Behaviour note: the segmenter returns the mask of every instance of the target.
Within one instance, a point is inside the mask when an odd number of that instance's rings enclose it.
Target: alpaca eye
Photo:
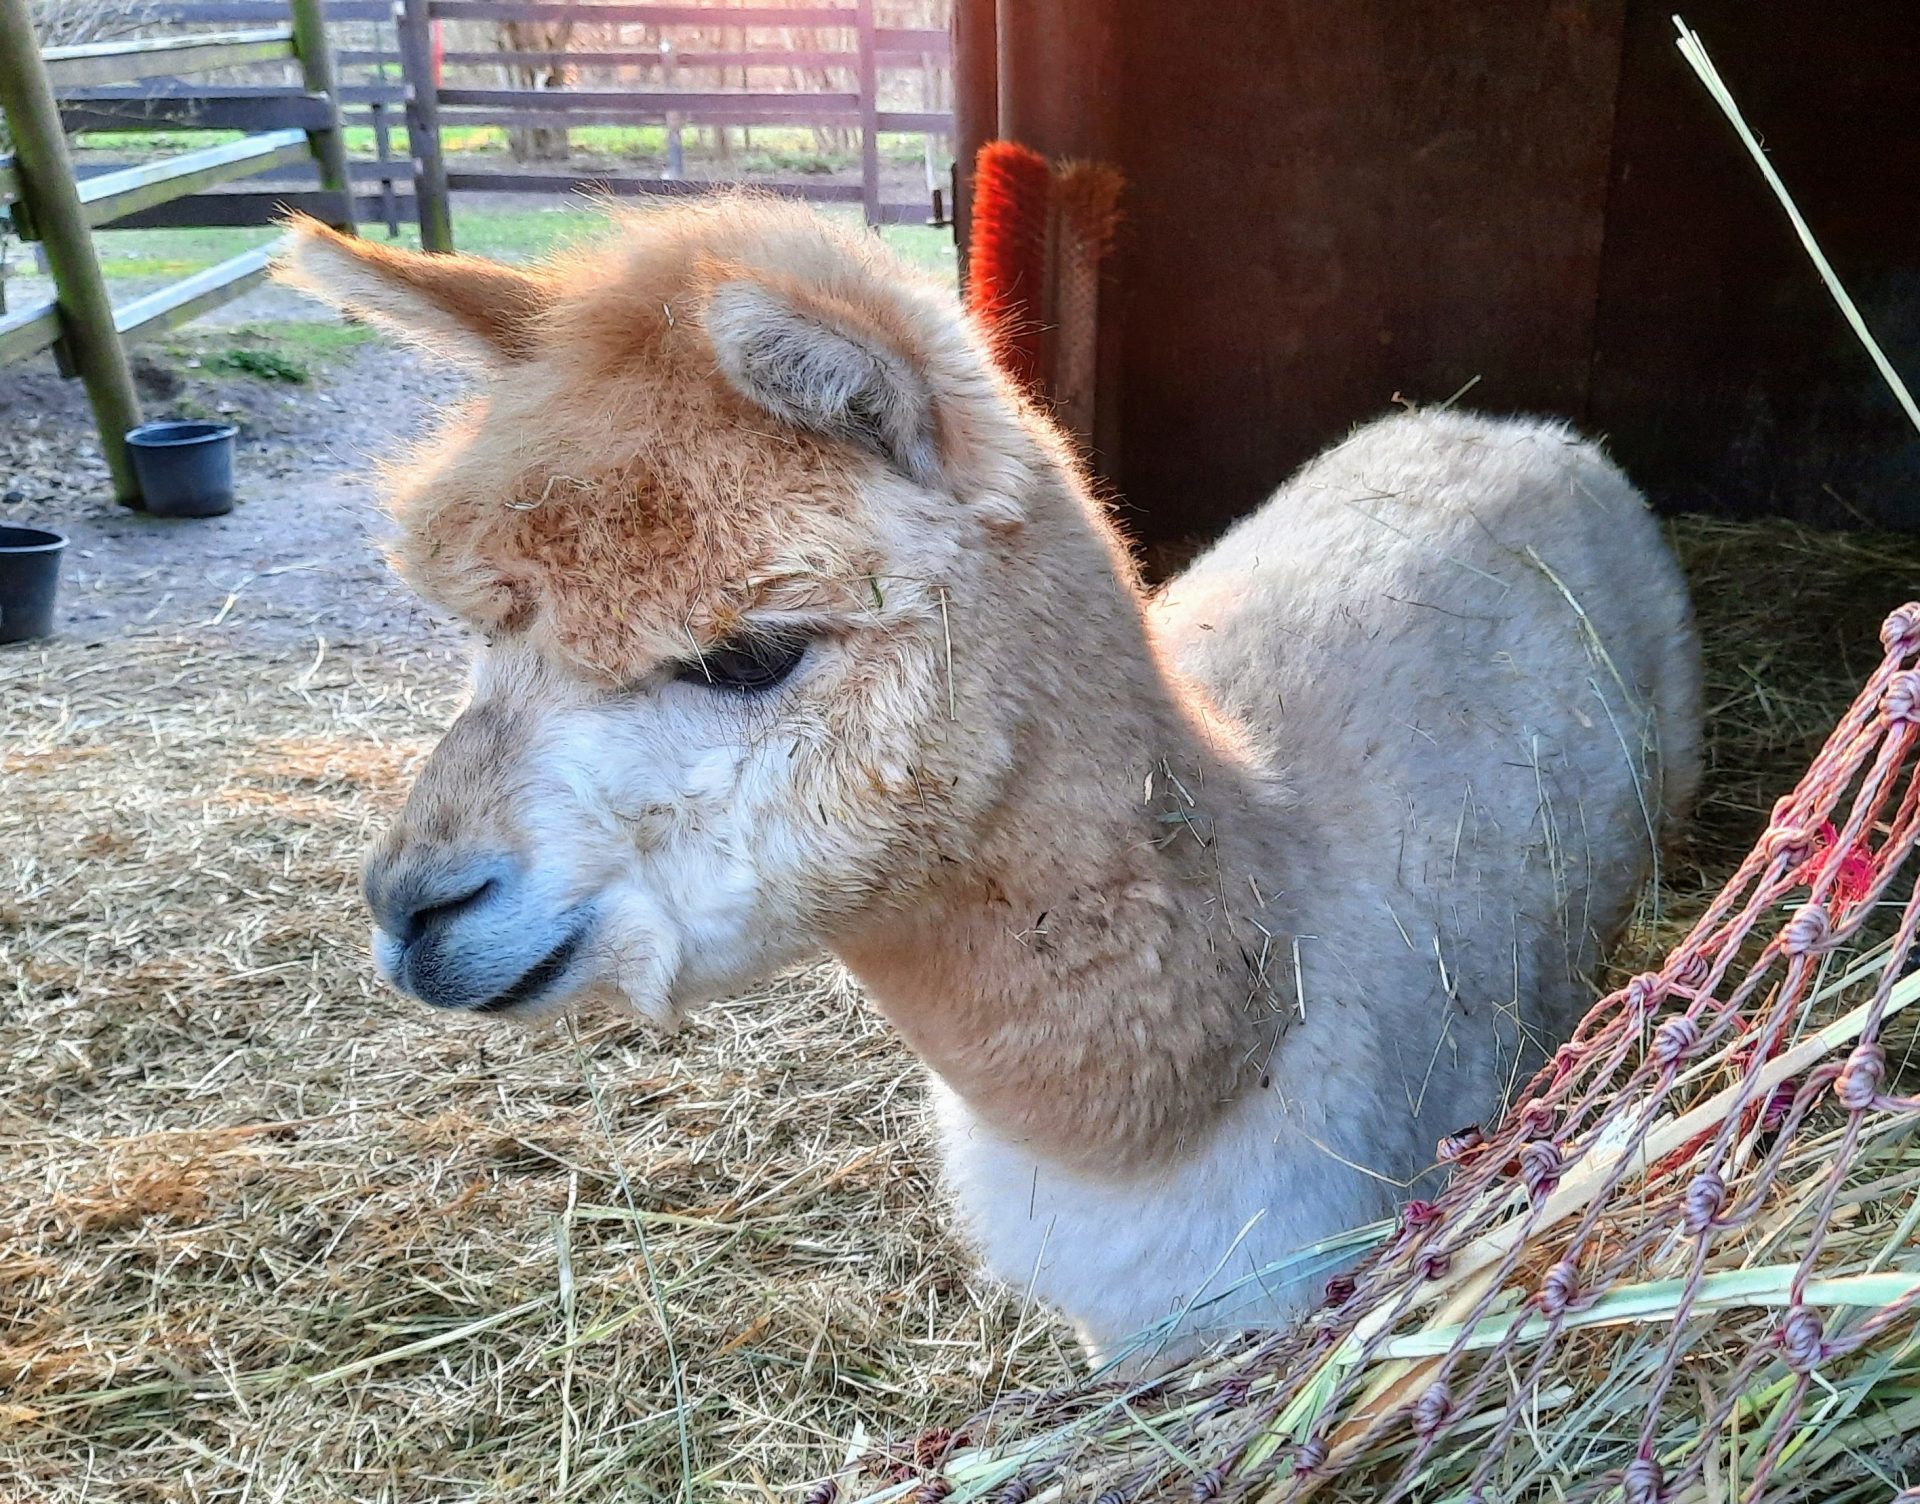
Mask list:
[[[676,681],[744,693],[758,693],[771,689],[788,678],[804,657],[808,644],[806,637],[790,633],[762,633],[738,638],[704,651],[698,658],[680,665],[674,675]]]

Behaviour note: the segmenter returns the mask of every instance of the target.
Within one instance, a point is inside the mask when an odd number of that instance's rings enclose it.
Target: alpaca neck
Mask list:
[[[1159,665],[1147,639],[1136,594],[1119,578],[1107,579],[1126,598],[1114,631],[1050,693],[1040,690],[1019,738],[1014,772],[998,805],[974,830],[965,856],[904,904],[870,916],[835,947],[918,1054],[983,1124],[1029,1151],[1087,1173],[1128,1173],[1175,1161],[1199,1148],[1219,1115],[1259,1078],[1283,1010],[1262,981],[1279,923],[1259,859],[1273,838],[1277,802],[1227,733]],[[1087,623],[1085,612],[1062,611],[1056,619]]]

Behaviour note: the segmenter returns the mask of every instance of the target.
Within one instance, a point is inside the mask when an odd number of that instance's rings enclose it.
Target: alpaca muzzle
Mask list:
[[[558,908],[545,901],[520,864],[503,855],[409,849],[379,850],[368,860],[362,887],[375,919],[374,953],[380,971],[397,989],[437,1008],[492,1014],[508,1013],[558,998],[577,988],[594,916],[586,905]]]

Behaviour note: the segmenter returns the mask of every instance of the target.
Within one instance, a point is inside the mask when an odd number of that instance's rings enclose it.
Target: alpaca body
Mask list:
[[[532,270],[408,254],[298,226],[287,276],[482,371],[481,392],[396,475],[397,563],[421,592],[483,636],[473,701],[431,756],[364,877],[383,972],[443,1009],[526,1015],[608,991],[660,1022],[826,948],[840,954],[935,1078],[949,1184],[990,1269],[1067,1313],[1098,1352],[1278,1257],[1385,1213],[1428,1164],[1438,1135],[1486,1117],[1571,1023],[1599,947],[1622,923],[1697,765],[1697,677],[1684,588],[1640,497],[1596,451],[1553,424],[1411,414],[1369,426],[1317,461],[1154,599],[1062,435],[1005,377],[947,289],[916,279],[877,244],[792,205],[723,198],[633,216],[617,241]],[[1200,1325],[1284,1320],[1310,1299],[1312,1275],[1193,1313]]]
[[[1639,495],[1596,449],[1555,424],[1407,414],[1372,424],[1311,464],[1167,587],[1149,613],[1159,648],[1247,738],[1282,788],[1265,823],[1217,830],[1224,865],[1268,897],[1260,918],[1273,937],[1265,966],[1283,1008],[1265,1069],[1206,1137],[1173,1162],[1118,1176],[1071,1170],[998,1135],[946,1091],[938,1115],[951,1183],[967,1223],[997,1274],[1075,1316],[1096,1351],[1242,1283],[1188,1315],[1187,1329],[1278,1319],[1316,1302],[1329,1258],[1260,1280],[1243,1279],[1311,1244],[1392,1213],[1447,1133],[1490,1118],[1584,1010],[1597,951],[1622,927],[1651,868],[1659,827],[1690,798],[1698,767],[1697,655],[1684,586]]]

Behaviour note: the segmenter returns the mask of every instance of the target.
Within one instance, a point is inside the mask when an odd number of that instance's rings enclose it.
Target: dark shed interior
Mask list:
[[[1398,398],[1478,407],[1565,415],[1599,435],[1662,508],[1920,530],[1920,443],[1821,285],[1782,212],[1674,44],[1670,0],[997,0],[957,0],[955,27],[960,160],[997,135],[1057,157],[1099,157],[1126,173],[1125,218],[1102,303],[1093,461],[1149,541],[1212,532],[1254,504],[1305,457]],[[1908,0],[1691,0],[1682,14],[1699,33],[1896,368],[1920,370],[1920,7]]]

